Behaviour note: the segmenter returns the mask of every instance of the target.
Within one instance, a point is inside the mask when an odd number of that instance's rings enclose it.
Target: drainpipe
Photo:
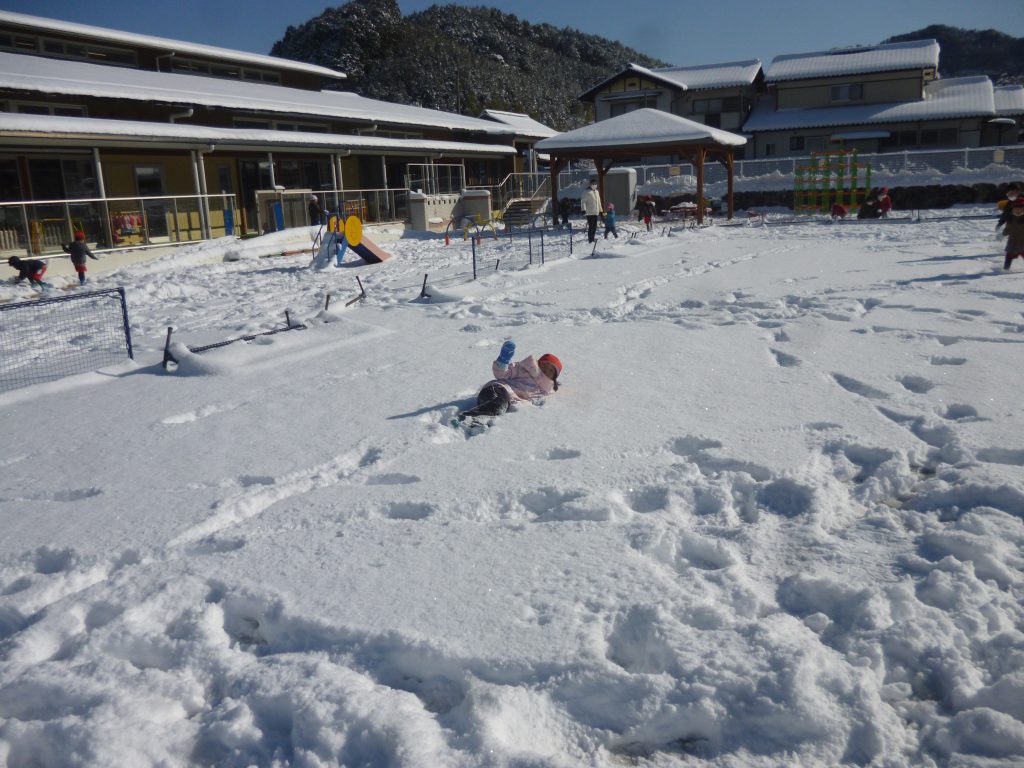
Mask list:
[[[193,108],[188,108],[181,112],[171,114],[169,117],[169,122],[173,124],[177,119],[182,118],[188,118],[193,116],[194,112]]]
[[[272,152],[267,152],[267,159],[269,164],[270,186],[271,189],[276,189],[276,181],[274,169],[274,163],[273,156]]]
[[[103,233],[108,247],[113,247],[112,231],[110,217],[109,206],[107,199],[99,150],[96,146],[92,150],[93,157],[94,173],[97,184],[96,190],[99,196],[102,200],[103,216]]]
[[[172,58],[176,55],[176,51],[172,51],[167,54],[155,57],[155,62],[157,71],[163,71],[160,67],[160,59],[168,59]]]

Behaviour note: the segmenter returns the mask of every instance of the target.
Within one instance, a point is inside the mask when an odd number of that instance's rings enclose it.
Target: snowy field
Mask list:
[[[239,247],[221,241],[95,276],[97,286],[126,286],[137,363],[0,396],[0,764],[15,767],[334,766],[1020,766],[1024,760],[1024,264],[1004,274],[992,217],[980,219],[720,226],[611,241],[540,266],[484,275],[474,284],[452,277],[469,266],[467,245],[411,236],[380,243],[395,255],[385,264],[310,272],[307,257],[243,258],[309,238],[305,230]],[[553,352],[565,363],[559,392],[540,405],[523,405],[471,438],[447,423],[489,378],[491,361],[507,337],[526,355]],[[285,309],[309,327],[196,355],[184,348],[280,326]],[[167,326],[174,326],[179,368],[170,374],[159,366]],[[3,285],[0,301],[26,297],[27,288]],[[367,299],[346,308],[358,275]],[[433,299],[417,300],[425,272]],[[486,239],[480,249],[491,258],[502,248]]]

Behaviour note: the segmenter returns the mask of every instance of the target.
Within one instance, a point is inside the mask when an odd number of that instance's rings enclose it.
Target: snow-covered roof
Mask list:
[[[939,43],[933,39],[922,40],[804,53],[782,55],[775,57],[765,71],[767,81],[778,81],[914,69],[937,68],[939,57]]]
[[[540,141],[536,145],[537,150],[557,155],[561,151],[616,147],[622,148],[692,143],[714,143],[732,146],[740,146],[746,144],[746,139],[739,135],[705,125],[657,109],[645,108],[633,111]]]
[[[60,139],[76,141],[96,141],[117,143],[156,142],[175,144],[213,144],[222,149],[231,147],[290,148],[318,148],[326,151],[385,152],[396,154],[427,154],[509,156],[517,153],[512,146],[431,140],[386,138],[369,135],[347,135],[254,129],[221,128],[174,123],[161,123],[61,116],[43,116],[0,112],[0,139]]]
[[[749,85],[754,82],[761,67],[760,59],[705,65],[683,67],[649,68],[637,64],[629,63],[624,69],[585,92],[580,98],[587,99],[613,81],[629,73],[634,73],[681,90],[694,90],[731,87]]]
[[[429,109],[369,99],[350,92],[305,90],[278,85],[113,67],[82,62],[50,59],[0,52],[0,87],[49,94],[113,98],[139,101],[217,107],[248,111],[281,113],[316,118],[329,118],[421,128],[436,128],[512,136],[513,129],[500,123]]]
[[[1024,86],[1020,85],[1010,85],[1006,86],[997,86],[993,88],[996,112],[1000,115],[1024,115]]]
[[[129,45],[156,48],[164,51],[285,70],[296,71],[329,77],[334,79],[345,78],[346,74],[321,66],[270,56],[130,32],[0,10],[0,23],[23,26],[35,30],[41,30],[97,40],[113,45]]]
[[[754,108],[743,127],[744,132],[828,126],[889,123],[924,120],[975,117],[996,114],[992,82],[985,76],[967,77],[932,81],[925,85],[923,100],[916,101],[783,110],[776,110],[774,97],[763,98]]]
[[[527,114],[490,109],[486,109],[480,115],[481,119],[489,119],[508,126],[514,129],[516,135],[526,138],[545,138],[557,135],[557,131],[535,120]]]

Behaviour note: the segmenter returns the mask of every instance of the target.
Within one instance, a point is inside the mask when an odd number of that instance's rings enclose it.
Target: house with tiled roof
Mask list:
[[[841,147],[873,152],[988,146],[1017,143],[1024,115],[1024,90],[1017,86],[995,87],[988,77],[939,78],[939,43],[926,40],[781,55],[762,70],[759,60],[696,67],[646,68],[631,64],[583,94],[580,99],[592,105],[596,122],[645,106],[673,113],[708,125],[741,132],[750,139],[744,155],[745,159],[802,155]]]
[[[999,93],[987,76],[939,79],[939,45],[934,39],[777,56],[765,70],[766,89],[744,124],[744,132],[752,138],[754,158],[804,154],[841,146],[871,152],[987,146],[1017,141],[1014,92]]]
[[[712,127],[735,131],[740,129],[754,103],[755,96],[763,80],[761,62],[755,59],[720,64],[682,67],[651,68],[630,64],[581,95],[580,99],[591,106],[596,122],[643,108],[659,109]]]

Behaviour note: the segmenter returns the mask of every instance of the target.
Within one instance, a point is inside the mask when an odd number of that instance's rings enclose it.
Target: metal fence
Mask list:
[[[1024,145],[940,150],[923,150],[887,153],[859,154],[859,160],[871,164],[873,177],[884,176],[886,182],[896,184],[891,177],[923,175],[929,177],[929,183],[942,183],[942,177],[966,171],[979,173],[979,181],[984,181],[986,174],[1001,182],[1007,174],[1015,177],[1024,176]],[[734,161],[734,181],[739,189],[745,180],[758,180],[758,189],[768,189],[773,176],[779,177],[778,189],[791,189],[796,168],[809,163],[809,155],[771,159],[740,160]],[[694,187],[695,170],[690,163],[636,166],[639,187],[662,184],[678,184],[686,180]],[[727,171],[720,163],[712,162],[704,166],[704,180],[707,185],[727,182]],[[572,181],[578,182],[583,171],[576,171]]]
[[[73,240],[76,232],[84,232],[87,243],[98,250],[190,242],[216,237],[237,234],[240,218],[233,194],[160,196],[0,202],[0,256],[62,254],[62,245]]]
[[[573,227],[561,229],[526,228],[508,232],[496,237],[479,236],[472,239],[472,279],[476,279],[482,274],[504,270],[516,270],[535,265],[542,265],[550,261],[571,256],[574,252]]]
[[[8,304],[0,304],[0,392],[56,380],[71,375],[92,371],[133,358],[133,353],[124,288],[112,288]]]

